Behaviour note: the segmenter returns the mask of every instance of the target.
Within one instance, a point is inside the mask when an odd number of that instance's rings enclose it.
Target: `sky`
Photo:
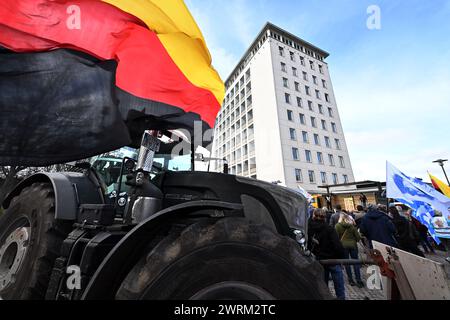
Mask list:
[[[431,161],[441,158],[450,160],[450,0],[385,0],[313,0],[184,0],[203,33],[213,58],[213,65],[225,80],[267,21],[271,22],[330,53],[326,61],[329,66],[337,103],[356,180],[376,180],[385,181],[386,161],[390,162],[408,175],[429,181],[427,171],[445,181],[441,168]],[[368,12],[368,8],[375,5],[380,9],[380,29],[367,28],[367,21],[373,17],[373,11]],[[450,161],[445,166],[450,175]]]

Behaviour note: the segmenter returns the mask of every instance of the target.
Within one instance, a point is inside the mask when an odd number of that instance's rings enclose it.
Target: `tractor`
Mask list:
[[[5,211],[0,218],[0,299],[90,300],[94,299],[121,300],[216,300],[329,299],[330,295],[323,278],[323,268],[307,250],[307,200],[300,194],[287,188],[258,180],[228,174],[226,164],[222,172],[195,172],[196,162],[195,146],[183,154],[171,154],[177,139],[168,138],[173,132],[161,130],[146,130],[135,153],[112,158],[101,157],[94,161],[74,164],[72,172],[38,173],[22,181],[7,197],[3,204]]]

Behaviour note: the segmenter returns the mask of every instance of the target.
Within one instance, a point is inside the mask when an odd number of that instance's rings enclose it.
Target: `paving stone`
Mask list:
[[[372,289],[367,288],[367,284],[364,288],[359,288],[356,286],[349,286],[347,276],[346,274],[344,269],[345,288],[346,300],[385,300],[384,295],[382,290]],[[448,256],[448,252],[439,251],[434,254],[426,254],[427,258],[438,262],[444,264],[447,274],[448,280],[450,286],[450,264],[444,259]],[[367,266],[363,266],[361,269],[361,273],[364,283],[367,283],[367,280],[371,274],[370,270],[367,269]],[[330,291],[333,296],[335,296],[334,288],[331,280],[329,284]]]

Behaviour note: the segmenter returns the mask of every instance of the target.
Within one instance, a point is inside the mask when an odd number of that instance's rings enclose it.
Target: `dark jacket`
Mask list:
[[[405,248],[406,252],[409,246],[416,246],[420,239],[420,236],[416,228],[413,223],[407,220],[406,218],[399,215],[393,218],[393,222],[396,228],[397,233],[396,234],[396,238],[401,248]]]
[[[335,229],[328,225],[325,221],[313,220],[309,220],[308,233],[308,248],[316,255],[317,259],[321,260],[326,259],[341,259],[345,258],[345,252]],[[315,243],[314,238],[319,243]]]
[[[389,246],[397,246],[397,241],[395,240],[395,236],[396,230],[394,225],[390,218],[386,214],[382,212],[377,210],[371,209],[361,220],[360,226],[360,230],[367,238],[369,242],[373,240],[385,244]]]
[[[329,224],[332,228],[335,228],[335,225],[338,223],[340,216],[342,213],[341,211],[336,211],[336,212],[332,214],[330,219]]]

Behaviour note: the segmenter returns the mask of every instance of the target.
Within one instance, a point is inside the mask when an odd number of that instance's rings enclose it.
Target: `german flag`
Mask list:
[[[439,179],[429,173],[429,176],[433,186],[436,190],[440,192],[449,198],[450,198],[450,186],[449,186]]]
[[[223,82],[211,65],[211,57],[199,28],[182,0],[1,0],[0,5],[0,150],[0,165],[14,164],[39,166],[76,160],[131,144],[139,139],[143,129],[193,129],[194,121],[201,121],[203,130],[213,127],[224,95]]]

